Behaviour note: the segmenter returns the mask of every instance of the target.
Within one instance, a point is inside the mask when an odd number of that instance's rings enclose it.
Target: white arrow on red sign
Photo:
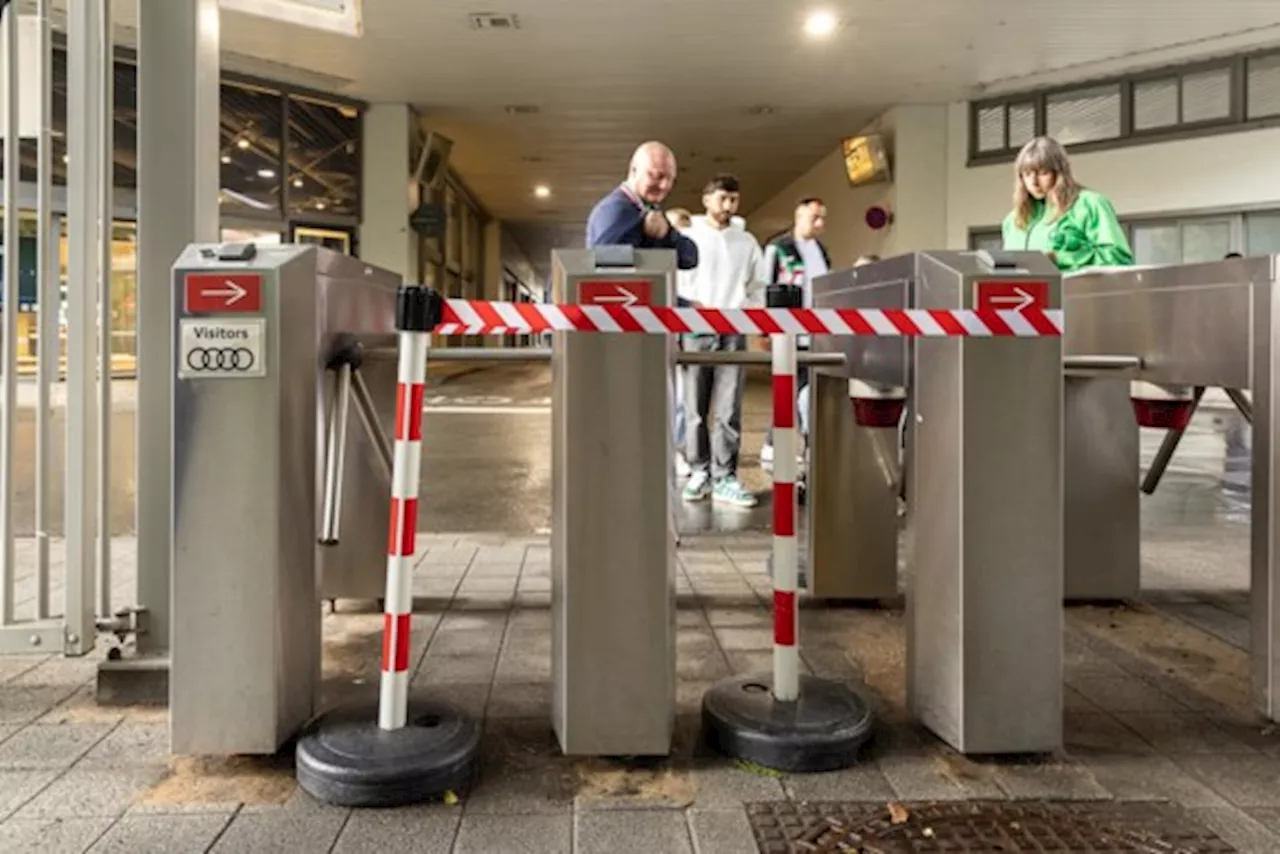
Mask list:
[[[593,298],[593,302],[598,303],[616,303],[628,308],[634,305],[639,301],[639,297],[634,293],[623,286],[617,285],[615,288],[615,295],[611,296],[600,295]]]
[[[226,306],[231,306],[238,302],[246,296],[248,291],[230,279],[224,279],[222,289],[203,289],[200,295],[207,298],[220,298],[224,300]]]
[[[1036,301],[1035,297],[1020,287],[1014,287],[1014,293],[1009,295],[994,295],[988,298],[992,304],[1004,306],[1011,306],[1011,310],[1021,312]]]

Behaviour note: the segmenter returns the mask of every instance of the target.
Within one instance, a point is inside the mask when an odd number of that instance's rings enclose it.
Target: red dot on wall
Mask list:
[[[890,220],[890,213],[882,207],[874,206],[866,210],[865,219],[867,226],[873,230],[880,230],[889,224]]]

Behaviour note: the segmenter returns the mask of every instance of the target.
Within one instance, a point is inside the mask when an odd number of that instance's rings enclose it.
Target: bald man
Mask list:
[[[698,252],[696,244],[673,227],[661,208],[675,181],[677,173],[676,160],[671,150],[661,142],[646,142],[637,148],[631,159],[627,179],[597,203],[589,215],[586,230],[586,247],[613,245],[628,245],[638,248],[675,249],[679,269],[694,269],[698,262]]]

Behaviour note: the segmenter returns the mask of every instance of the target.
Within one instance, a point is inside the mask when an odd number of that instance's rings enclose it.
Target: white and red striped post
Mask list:
[[[379,727],[384,730],[396,730],[405,726],[407,717],[411,620],[413,606],[412,573],[416,542],[417,506],[420,486],[422,422],[428,349],[432,330],[438,324],[442,302],[435,292],[420,286],[402,286],[397,296],[398,364],[394,454],[392,479],[379,710]]]
[[[797,511],[796,481],[797,473],[796,392],[797,347],[795,335],[774,333],[771,337],[774,466],[773,471],[773,527],[772,560],[774,636],[773,696],[776,701],[793,702],[799,698],[799,672],[797,595],[798,579],[798,551],[795,531]],[[770,307],[798,307],[800,288],[789,285],[770,287],[768,295]]]

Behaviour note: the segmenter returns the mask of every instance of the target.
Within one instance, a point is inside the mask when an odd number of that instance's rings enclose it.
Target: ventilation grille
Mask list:
[[[519,29],[520,25],[518,16],[483,12],[481,13],[474,13],[468,16],[471,28],[477,30],[512,31]]]

